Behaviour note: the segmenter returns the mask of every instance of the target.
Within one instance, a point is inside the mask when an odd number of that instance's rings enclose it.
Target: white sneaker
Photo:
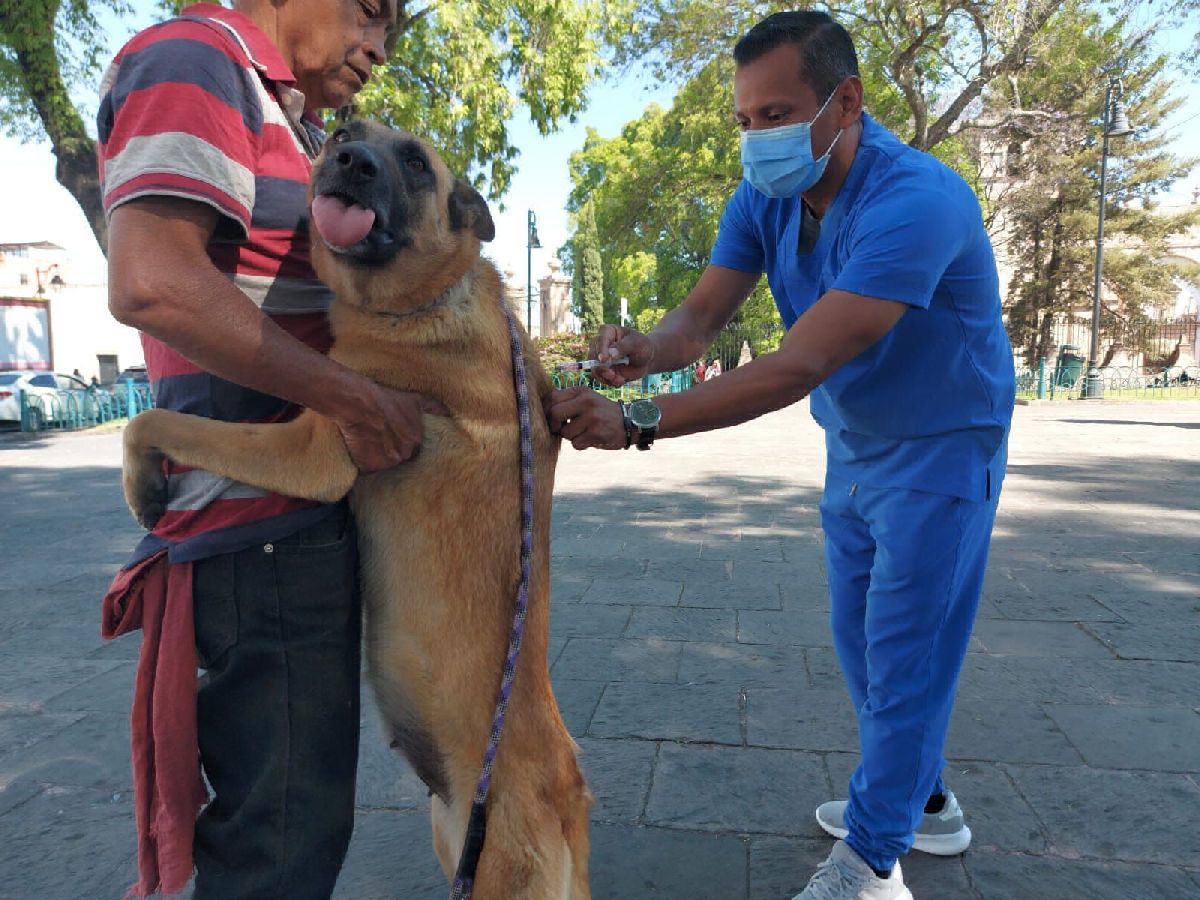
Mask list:
[[[887,879],[878,877],[862,858],[844,841],[839,840],[826,860],[820,864],[803,892],[792,900],[913,900],[912,895],[904,883],[899,861],[895,865]]]
[[[971,832],[965,823],[964,815],[952,791],[947,789],[944,794],[945,800],[942,810],[937,813],[926,813],[914,834],[913,849],[939,856],[951,856],[963,853],[971,842]],[[835,838],[842,839],[849,833],[843,820],[848,801],[829,801],[819,806],[816,811],[816,819],[821,828]]]

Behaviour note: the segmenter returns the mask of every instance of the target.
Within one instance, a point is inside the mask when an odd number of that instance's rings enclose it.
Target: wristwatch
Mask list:
[[[628,408],[629,419],[634,427],[638,430],[637,441],[638,450],[649,450],[653,444],[662,415],[661,410],[653,399],[640,399],[632,402]]]
[[[617,400],[623,420],[623,425],[625,433],[625,440],[624,449],[629,449],[633,441],[635,429],[630,417],[629,408],[623,400]]]

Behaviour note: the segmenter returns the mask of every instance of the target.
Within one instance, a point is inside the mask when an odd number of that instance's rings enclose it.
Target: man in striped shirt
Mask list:
[[[385,38],[395,22],[394,0],[235,0],[233,9],[200,4],[138,34],[120,51],[102,82],[98,127],[101,180],[109,223],[110,308],[117,319],[140,329],[158,406],[230,421],[284,421],[306,406],[336,421],[361,472],[381,470],[410,458],[421,441],[421,397],[389,390],[327,358],[329,292],[316,278],[309,261],[306,186],[322,133],[317,111],[344,106],[385,59]],[[134,562],[162,554],[172,569],[189,566],[197,652],[205,673],[198,690],[198,739],[204,772],[216,795],[195,823],[196,898],[326,898],[332,891],[352,831],[359,720],[360,611],[354,529],[344,504],[328,506],[272,494],[204,472],[169,467],[167,513],[135,552]],[[143,866],[139,891],[179,889]]]

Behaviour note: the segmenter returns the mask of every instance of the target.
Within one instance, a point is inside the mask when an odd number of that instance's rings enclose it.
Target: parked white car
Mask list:
[[[64,392],[83,392],[83,397],[87,398],[88,385],[74,376],[47,372],[20,371],[16,372],[0,372],[0,422],[20,422],[20,392],[24,391],[28,394],[42,398],[42,405],[46,410],[48,415],[53,415],[54,399]]]

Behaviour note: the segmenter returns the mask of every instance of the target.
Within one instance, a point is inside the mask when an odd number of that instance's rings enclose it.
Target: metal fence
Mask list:
[[[618,388],[611,388],[593,380],[587,372],[554,372],[550,374],[552,384],[557,389],[583,385],[590,387],[612,399],[619,399],[628,401],[688,390],[694,384],[694,373],[690,368],[673,372],[649,375]]]
[[[1174,366],[1163,368],[1135,366],[1110,366],[1099,369],[1103,386],[1103,399],[1200,399],[1200,366]],[[1064,365],[1058,364],[1050,368],[1043,359],[1036,368],[1018,368],[1017,373],[1017,399],[1060,400],[1077,399],[1083,396],[1086,377],[1086,366]]]
[[[20,428],[21,432],[62,431],[92,427],[111,421],[131,418],[141,412],[154,406],[154,399],[149,385],[127,382],[111,392],[103,389],[58,391],[48,394],[20,391]]]

